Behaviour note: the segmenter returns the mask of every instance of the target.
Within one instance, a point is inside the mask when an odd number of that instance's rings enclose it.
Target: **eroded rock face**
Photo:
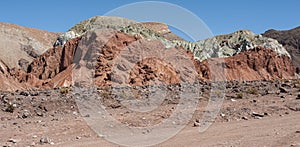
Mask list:
[[[210,80],[211,78],[212,72],[216,67],[223,66],[225,71],[224,70],[225,75],[216,75],[216,79],[221,79],[225,76],[227,80],[251,81],[256,80],[263,80],[286,79],[290,79],[294,78],[295,74],[295,68],[292,63],[291,59],[285,55],[280,55],[276,52],[274,50],[268,49],[261,47],[256,47],[256,48],[246,51],[241,52],[240,54],[222,59],[218,58],[209,59],[202,62],[198,62],[196,66],[200,67],[198,72],[200,77],[205,80]],[[219,72],[213,71],[217,73]]]
[[[17,25],[2,23],[0,23],[0,39],[1,37],[0,44],[0,59],[10,68],[21,68],[18,63],[20,59],[23,59],[29,62],[30,62],[35,58],[43,53],[43,52],[52,47],[52,44],[55,40],[59,34],[57,33],[51,33],[49,32],[36,29],[29,28],[23,27]]]
[[[273,38],[275,39],[285,47],[291,56],[292,59],[295,66],[299,68],[300,66],[300,27],[295,28],[290,30],[283,31],[269,30],[262,34],[263,36]]]
[[[166,48],[161,42],[152,40],[147,40],[140,37],[110,30],[96,30],[87,33],[80,38],[68,41],[62,49],[60,46],[47,51],[41,56],[31,63],[28,69],[29,74],[33,75],[41,81],[44,86],[52,87],[68,86],[72,85],[76,82],[82,84],[93,80],[96,86],[100,86],[123,85],[121,86],[136,85],[153,84],[153,82],[157,84],[165,83],[169,84],[176,83],[180,81],[192,81],[196,79],[197,75],[193,62],[186,54],[186,51],[182,48]],[[88,76],[93,72],[95,76]],[[179,78],[178,74],[182,74]]]
[[[101,87],[116,85],[127,86],[129,85],[136,86],[156,84],[172,84],[184,81],[188,81],[192,82],[197,78],[203,81],[220,80],[244,80],[248,81],[255,80],[263,80],[288,79],[293,78],[295,70],[289,57],[285,55],[281,55],[273,50],[261,47],[257,47],[253,49],[245,50],[234,56],[223,58],[212,58],[201,62],[193,57],[192,53],[179,46],[176,47],[166,48],[164,44],[157,40],[148,40],[138,36],[126,34],[121,32],[97,30],[86,34],[81,38],[76,38],[68,41],[63,48],[60,46],[52,48],[36,59],[29,65],[28,73],[18,69],[13,69],[8,72],[13,79],[17,79],[18,86],[22,88],[49,88],[74,85],[76,82],[86,84],[94,84]],[[95,82],[88,83],[91,80]]]
[[[125,86],[131,85],[138,86],[156,84],[173,84],[181,82],[194,82],[197,78],[197,74],[193,63],[191,59],[184,49],[180,47],[172,48],[166,48],[160,41],[156,40],[147,40],[142,38],[137,41],[133,42],[124,48],[122,48],[120,52],[112,61],[112,73],[109,75],[114,84]]]
[[[25,89],[25,86],[17,81],[17,79],[12,76],[11,77],[11,72],[12,72],[7,65],[0,60],[0,90],[11,91],[13,91],[19,89]]]
[[[53,78],[59,73],[66,69],[67,67],[73,63],[74,53],[80,39],[81,38],[76,38],[67,42],[64,47],[60,46],[54,47],[53,48],[48,50],[42,55],[35,59],[28,67],[28,73],[32,74],[39,79],[44,80]]]
[[[78,47],[78,51],[75,55],[79,55],[74,59],[78,60],[80,56],[81,62],[75,62],[81,65],[80,67],[89,71],[95,72],[94,81],[95,79],[95,85],[100,86],[110,86],[113,82],[117,82],[113,79],[114,77],[112,74],[112,69],[114,64],[114,60],[118,55],[121,51],[133,42],[138,40],[140,38],[122,33],[117,33],[119,32],[110,30],[105,31],[98,30],[88,33],[84,36],[81,42]],[[77,81],[85,81],[85,77],[79,77],[82,78]],[[78,74],[82,75],[81,73]]]
[[[176,70],[171,64],[167,64],[167,63],[160,59],[154,58],[148,58],[138,63],[133,69],[130,74],[130,84],[135,86],[139,86],[157,84],[173,84],[180,83],[180,79],[178,74],[177,76]]]
[[[260,35],[256,35],[254,34],[250,31],[245,30],[241,30],[231,34],[218,36],[208,39],[200,41],[198,41],[194,43],[182,41],[173,41],[178,45],[179,45],[187,49],[188,50],[192,51],[196,59],[202,61],[209,58],[221,58],[233,56],[239,54],[240,52],[249,50],[259,46],[273,50],[279,54],[282,55],[290,56],[286,49],[274,39],[263,37]]]
[[[108,86],[138,86],[156,84],[174,84],[180,82],[192,82],[198,78],[203,81],[220,80],[262,80],[285,79],[294,78],[294,73],[299,72],[299,68],[294,68],[290,59],[289,54],[276,40],[256,35],[249,31],[238,31],[232,34],[219,36],[209,39],[193,43],[170,37],[170,31],[167,25],[159,23],[135,23],[122,18],[96,17],[80,23],[68,32],[60,36],[58,44],[46,51],[41,55],[33,49],[35,48],[32,44],[22,45],[21,50],[30,57],[19,57],[17,62],[24,70],[17,68],[12,68],[5,62],[0,60],[0,80],[3,81],[0,85],[0,89],[7,90],[42,88],[50,88],[75,85],[79,83],[79,85],[92,84],[103,87]],[[115,22],[110,26],[106,26],[110,21]]]

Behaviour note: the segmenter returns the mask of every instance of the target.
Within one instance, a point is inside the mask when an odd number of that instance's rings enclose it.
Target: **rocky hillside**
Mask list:
[[[28,62],[26,70],[21,70],[16,68],[12,68],[3,60],[0,65],[0,78],[8,82],[2,82],[0,89],[9,90],[39,88],[49,88],[65,86],[88,84],[92,80],[98,86],[125,85],[147,85],[155,83],[160,84],[164,83],[169,84],[173,84],[182,81],[193,81],[197,78],[203,81],[218,80],[224,80],[223,76],[228,80],[244,80],[248,81],[257,80],[289,79],[294,78],[295,69],[291,61],[290,55],[285,49],[277,40],[253,34],[252,32],[243,30],[235,32],[231,34],[218,36],[205,40],[194,42],[188,42],[175,35],[169,30],[167,25],[160,23],[137,23],[133,21],[122,18],[114,17],[94,17],[76,25],[67,32],[59,36],[53,47],[42,53],[42,49],[37,54],[31,62]]]
[[[154,40],[158,40],[162,42],[167,48],[170,47],[181,46],[190,51],[194,54],[195,58],[201,61],[210,58],[219,58],[230,57],[238,54],[243,51],[247,51],[256,47],[262,47],[267,48],[273,50],[279,54],[279,55],[283,55],[290,56],[286,50],[277,40],[261,36],[262,35],[256,35],[250,31],[244,30],[237,31],[231,34],[217,36],[212,38],[195,42],[191,42],[185,41],[181,39],[170,39],[159,33],[155,31],[148,28],[141,24],[135,24],[124,28],[120,31],[133,35],[137,35],[147,39]]]
[[[250,31],[246,30],[241,30],[235,32],[231,34],[217,36],[212,38],[195,42],[194,43],[182,41],[176,41],[175,43],[178,45],[182,46],[188,50],[192,51],[195,56],[198,60],[202,61],[209,58],[224,58],[234,56],[244,51],[250,50],[255,48],[256,47],[261,47],[273,50],[280,55],[283,55],[290,56],[289,54],[283,46],[277,42],[277,40],[265,37],[263,37],[260,35],[256,35]]]
[[[54,45],[55,46],[63,45],[69,40],[83,35],[87,32],[90,31],[108,29],[119,31],[123,30],[124,31],[126,29],[129,33],[133,31],[129,30],[129,32],[128,29],[129,29],[133,28],[134,30],[137,28],[141,28],[146,29],[152,31],[150,32],[148,31],[146,34],[154,32],[160,36],[161,36],[169,40],[184,40],[171,32],[166,24],[154,22],[147,22],[139,23],[125,18],[117,17],[100,16],[96,16],[89,19],[83,21],[77,24],[73,27],[67,32],[63,34],[60,35]]]
[[[281,31],[273,30],[269,30],[262,34],[263,36],[273,38],[279,41],[287,50],[290,54],[292,58],[294,65],[297,66],[297,71],[299,75],[300,71],[299,72],[300,65],[300,27],[295,28],[290,30]]]
[[[17,25],[4,23],[0,23],[0,50],[1,54],[0,55],[0,59],[10,68],[15,68],[13,67],[20,68],[26,70],[29,63],[35,58],[36,58],[48,49],[52,47],[54,41],[59,34],[57,33],[51,33],[46,31],[35,29],[23,27]]]
[[[65,33],[60,35],[54,45],[55,46],[64,45],[68,40],[84,35],[86,32],[95,30],[100,29],[98,30],[109,29],[116,30],[120,30],[123,28],[132,24],[135,24],[136,22],[125,18],[117,17],[100,16],[96,16],[91,18],[80,22],[74,26]]]
[[[202,62],[197,62],[198,72],[202,78],[208,80],[212,78],[212,70],[219,69],[223,69],[219,67],[224,66],[224,75],[217,75],[218,71],[214,71],[216,80],[221,79],[225,76],[227,80],[247,81],[264,80],[289,79],[293,79],[294,77],[295,69],[289,57],[285,55],[278,55],[278,53],[273,50],[266,48],[260,47],[256,47],[253,49],[248,50],[240,53],[234,56],[229,57],[225,58],[212,58],[205,60]]]

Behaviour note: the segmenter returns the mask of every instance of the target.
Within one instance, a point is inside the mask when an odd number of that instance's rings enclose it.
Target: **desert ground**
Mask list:
[[[209,90],[208,84],[201,85],[201,92],[197,109],[189,123],[180,133],[168,140],[155,146],[300,146],[300,91],[299,80],[278,80],[276,81],[264,81],[242,82],[233,81],[227,83],[225,97],[220,111],[211,126],[204,132],[198,132],[197,123],[201,118],[208,102]],[[121,146],[105,140],[105,136],[97,135],[88,125],[84,119],[88,115],[82,116],[79,111],[71,88],[69,89],[57,89],[33,91],[29,91],[1,92],[1,109],[0,113],[1,119],[0,144],[3,146]],[[168,116],[173,106],[176,106],[176,101],[171,101],[162,104],[161,108],[153,113],[144,115],[136,114],[132,112],[123,113],[126,108],[115,102],[109,100],[103,102],[107,107],[108,112],[122,122],[126,122],[134,126],[145,126],[147,121],[155,122]]]

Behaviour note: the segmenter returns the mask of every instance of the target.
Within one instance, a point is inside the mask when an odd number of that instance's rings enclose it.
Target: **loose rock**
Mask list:
[[[21,90],[20,95],[26,96],[29,96],[30,93],[27,91],[22,91]]]
[[[8,142],[17,143],[18,141],[19,140],[13,139],[9,139]]]
[[[51,140],[49,138],[45,137],[44,137],[40,139],[40,144],[50,144],[51,142]]]
[[[252,112],[252,115],[255,116],[260,117],[264,117],[264,114],[256,113],[257,112]]]

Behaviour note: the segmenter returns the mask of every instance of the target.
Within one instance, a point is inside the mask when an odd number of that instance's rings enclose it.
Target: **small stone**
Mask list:
[[[282,98],[284,99],[286,97],[283,95],[279,97]]]
[[[32,138],[37,138],[37,135],[33,135]]]
[[[39,94],[39,93],[35,91],[32,91],[28,93],[32,96],[38,96]]]
[[[199,127],[200,125],[200,123],[194,122],[194,126],[193,124],[194,127]]]
[[[275,94],[280,93],[280,91],[272,90],[268,90],[267,93],[270,94]]]
[[[298,101],[300,98],[300,94],[298,94],[296,98]]]
[[[243,120],[247,120],[249,119],[245,116],[243,116],[242,118]]]
[[[281,87],[279,88],[280,92],[281,93],[288,93],[288,90],[285,88]]]
[[[231,99],[232,102],[236,102],[236,100],[235,99]]]
[[[9,139],[8,142],[16,143],[19,142],[15,139]]]
[[[13,104],[11,105],[15,108],[17,108],[17,104]]]
[[[82,138],[80,136],[76,136],[77,141],[78,140]]]
[[[31,115],[29,111],[28,110],[24,110],[24,111],[21,117],[24,119],[30,116]]]
[[[264,117],[264,114],[260,114],[255,112],[252,112],[252,115],[255,116],[260,117]]]
[[[44,137],[40,139],[40,143],[43,144],[48,144],[52,141],[48,138],[46,137]]]
[[[101,134],[97,135],[102,138],[106,138],[108,136]]]
[[[27,91],[22,91],[21,90],[20,95],[26,96],[29,96],[30,93]]]
[[[295,131],[295,133],[300,133],[299,129],[298,131]]]
[[[225,114],[221,113],[220,116],[225,117]]]
[[[36,111],[37,116],[43,117],[44,115],[42,111]]]

